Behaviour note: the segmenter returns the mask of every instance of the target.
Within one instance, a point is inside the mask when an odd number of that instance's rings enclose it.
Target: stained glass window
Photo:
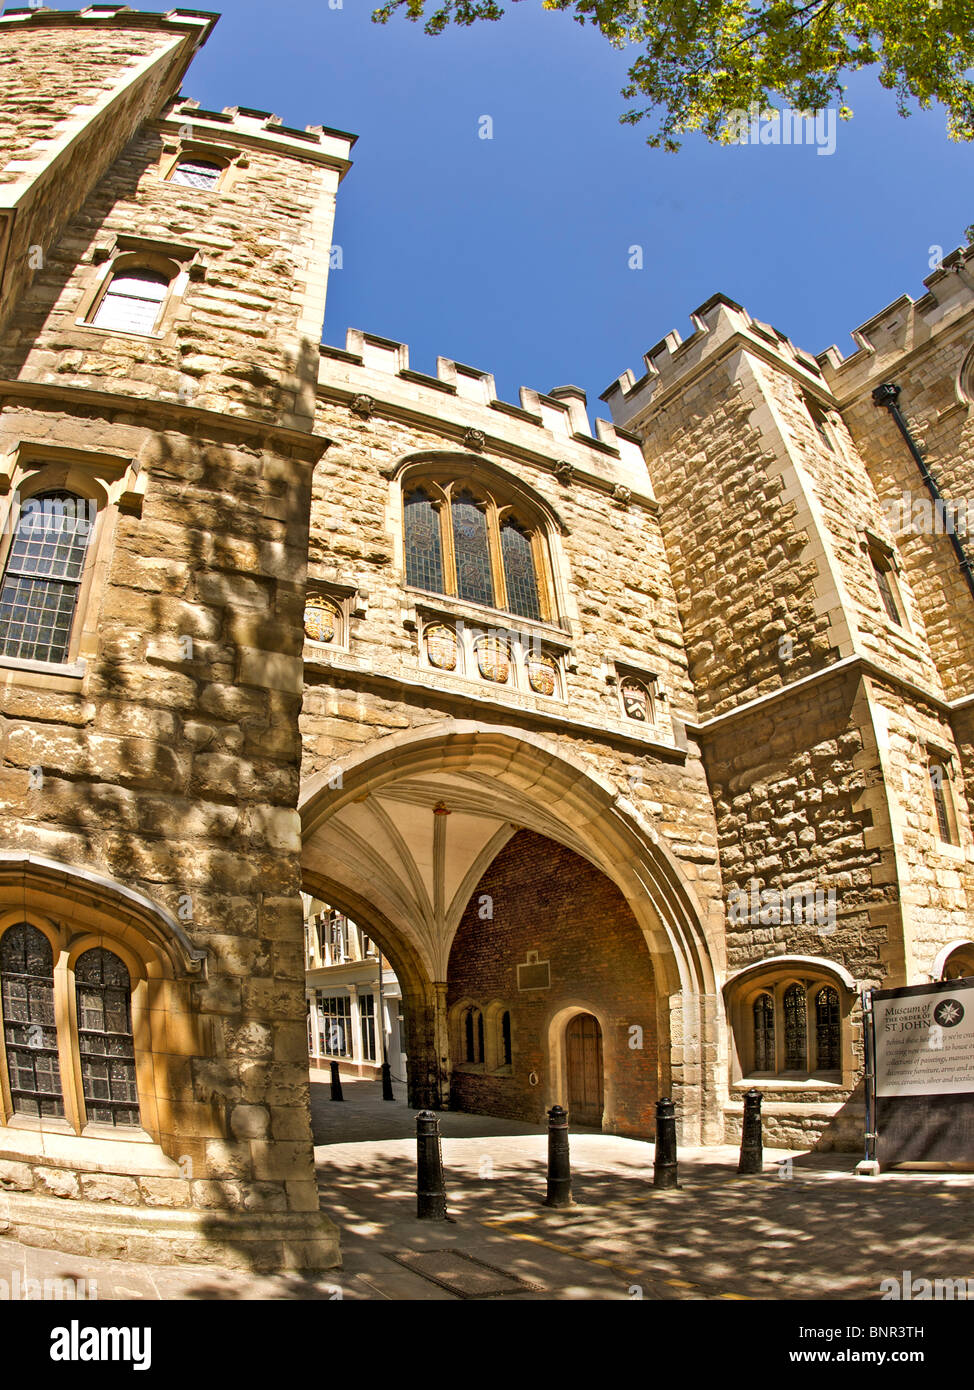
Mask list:
[[[406,569],[406,583],[431,592],[440,593],[444,592],[439,514],[424,493],[416,490],[405,499],[404,519]]]
[[[0,942],[0,969],[7,1067],[14,1111],[19,1114],[37,1116],[64,1116],[64,1110],[59,1067],[54,1007],[53,954],[48,940],[37,928],[25,922],[8,928]]]
[[[806,999],[804,987],[796,983],[789,986],[783,997],[784,1015],[785,1071],[805,1071],[807,1067],[807,1036]]]
[[[507,607],[511,612],[523,617],[540,620],[540,610],[537,581],[531,540],[513,520],[506,520],[501,527],[501,545],[507,593]]]
[[[159,272],[146,269],[132,269],[114,274],[92,320],[94,326],[105,329],[148,335],[154,331],[170,282],[168,277]]]
[[[816,1070],[838,1070],[840,1066],[840,1042],[839,997],[837,992],[833,987],[827,986],[819,990],[815,999],[816,1023]]]
[[[131,1012],[131,983],[128,969],[119,957],[105,948],[95,948],[82,953],[75,968],[80,1054],[83,1089],[88,1122],[137,1127],[140,1121]]]
[[[187,160],[179,163],[171,175],[170,182],[177,184],[204,189],[211,189],[216,186],[223,166],[209,161],[199,160]]]
[[[772,1072],[776,1069],[775,1044],[774,1003],[770,994],[762,994],[754,1001],[753,1010],[754,1044],[754,1072]]]
[[[494,605],[494,594],[488,546],[487,522],[485,514],[468,494],[462,494],[452,502],[452,519],[457,578],[457,593],[460,598],[485,605]]]
[[[26,500],[21,508],[0,591],[0,651],[7,656],[56,662],[66,660],[85,558],[94,523],[94,504],[73,494],[49,492]]]

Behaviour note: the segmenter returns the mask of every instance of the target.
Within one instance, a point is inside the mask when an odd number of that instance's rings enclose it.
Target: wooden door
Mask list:
[[[568,1108],[571,1122],[586,1126],[601,1127],[604,1102],[602,1036],[598,1022],[591,1014],[578,1014],[570,1022],[566,1031],[566,1043],[568,1082]]]

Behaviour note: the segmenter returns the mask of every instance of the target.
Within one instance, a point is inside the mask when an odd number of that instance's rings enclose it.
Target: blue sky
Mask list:
[[[675,327],[686,337],[689,312],[719,289],[814,353],[834,343],[850,352],[850,330],[904,292],[919,296],[934,245],[952,250],[974,219],[974,148],[949,142],[941,109],[900,120],[892,98],[872,76],[857,78],[848,97],[856,118],[838,127],[835,154],[822,157],[813,146],[713,147],[691,136],[677,155],[648,149],[643,130],[618,124],[627,61],[595,32],[530,0],[512,4],[504,20],[431,37],[399,17],[384,27],[371,24],[371,0],[277,0],[223,0],[220,22],[186,78],[185,91],[208,107],[240,104],[273,110],[290,125],[321,123],[358,133],[354,167],[340,190],[335,239],[343,248],[343,268],[331,276],[324,340],[342,345],[347,325],[409,342],[411,367],[432,373],[438,353],[495,373],[501,397],[514,401],[520,384],[543,390],[570,382],[588,389],[590,403],[627,366],[641,374],[641,354]],[[643,270],[627,266],[632,244],[643,247]],[[493,118],[493,139],[478,138],[483,115]]]

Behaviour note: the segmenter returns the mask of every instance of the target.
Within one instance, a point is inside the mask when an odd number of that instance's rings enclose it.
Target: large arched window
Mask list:
[[[138,265],[125,265],[112,274],[90,321],[96,328],[146,335],[155,333],[172,278],[158,270]]]
[[[74,494],[51,491],[26,499],[21,507],[6,562],[0,594],[0,652],[6,656],[54,662],[66,661],[88,547],[94,527],[94,504]]]
[[[140,1124],[131,1011],[131,983],[129,973],[123,961],[111,951],[100,947],[85,951],[75,965],[79,1046],[84,1099],[88,1122],[125,1126]]]
[[[517,502],[504,495],[503,486],[477,478],[448,476],[440,472],[406,484],[403,509],[405,571],[406,583],[427,592],[452,595],[470,603],[492,607],[533,621],[556,621],[557,613],[546,527]]]
[[[0,940],[0,970],[5,1050],[13,1113],[25,1115],[63,1117],[64,1109],[59,1065],[54,1003],[53,952],[47,938],[33,925],[23,922],[9,928]]]

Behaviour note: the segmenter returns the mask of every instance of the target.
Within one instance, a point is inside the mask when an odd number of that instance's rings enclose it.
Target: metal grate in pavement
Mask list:
[[[545,1286],[486,1263],[460,1250],[447,1249],[421,1251],[385,1252],[389,1258],[462,1299],[484,1299],[527,1291],[542,1292]]]

